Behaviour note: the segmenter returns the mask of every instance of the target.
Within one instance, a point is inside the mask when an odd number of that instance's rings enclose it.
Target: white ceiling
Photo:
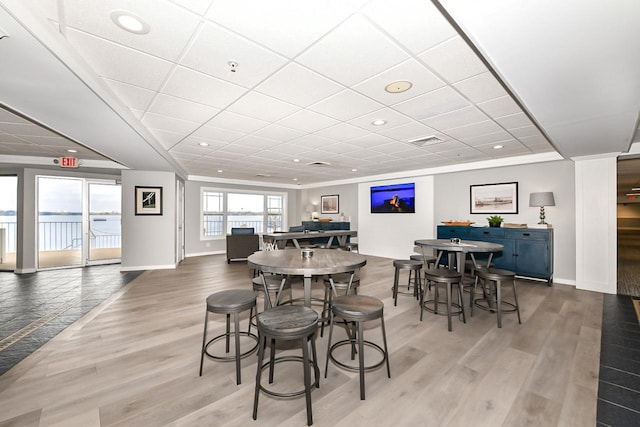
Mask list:
[[[106,158],[131,168],[146,170],[175,170],[185,175],[289,184],[310,184],[509,157],[544,154],[557,150],[564,158],[628,150],[636,132],[640,100],[640,33],[636,25],[640,12],[640,1],[548,1],[529,2],[444,0],[440,1],[336,0],[318,2],[247,0],[0,0],[0,28],[10,35],[0,40],[0,102],[8,111],[0,111],[0,157],[19,155],[53,157],[63,155],[72,144],[60,134],[82,145],[77,156],[82,159]],[[116,27],[109,14],[116,10],[127,10],[144,19],[150,26],[149,34],[136,35]],[[399,79],[413,82],[410,90],[400,94],[386,93],[384,86]],[[436,135],[442,142],[417,148],[408,139]],[[20,116],[54,130],[57,135],[34,125]],[[371,125],[375,119],[387,120],[384,126]],[[453,16],[453,27],[440,10]],[[238,62],[234,73],[229,61]]]

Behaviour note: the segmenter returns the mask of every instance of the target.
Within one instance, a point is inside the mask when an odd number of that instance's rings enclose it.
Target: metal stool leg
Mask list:
[[[519,324],[521,324],[521,320],[519,306],[516,289],[515,277],[512,282],[513,288],[514,297],[517,315]]]
[[[235,311],[234,316],[234,325],[235,329],[234,333],[235,339],[235,355],[236,369],[237,385],[241,384],[241,368],[240,345],[240,334],[239,317],[239,313]]]
[[[399,281],[399,269],[395,268],[394,278],[393,293],[394,302],[394,306],[397,306],[397,300]]]
[[[206,337],[207,332],[208,314],[208,310],[207,310],[205,315],[204,328],[203,338],[201,354],[200,368],[199,372],[199,376],[202,376],[203,367],[203,363],[205,351]]]
[[[359,363],[360,387],[360,396],[361,400],[365,400],[365,394],[364,371],[364,349],[363,326],[363,321],[358,321],[358,337]]]
[[[313,425],[312,415],[311,398],[311,387],[309,359],[309,346],[308,339],[310,339],[306,336],[302,338],[303,367],[304,379],[305,394],[307,417],[307,425]],[[310,338],[313,339],[314,337]]]

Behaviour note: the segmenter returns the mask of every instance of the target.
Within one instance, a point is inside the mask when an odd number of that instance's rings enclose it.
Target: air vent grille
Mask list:
[[[426,145],[430,145],[442,142],[442,140],[441,140],[435,136],[431,135],[432,136],[427,136],[411,139],[407,141],[409,143],[413,145],[418,147],[422,147]]]
[[[331,166],[331,164],[327,162],[319,161],[315,161],[307,164],[309,166],[320,167],[324,167]]]

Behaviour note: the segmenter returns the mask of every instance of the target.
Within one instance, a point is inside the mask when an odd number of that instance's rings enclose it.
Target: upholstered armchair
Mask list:
[[[244,260],[250,255],[259,250],[259,236],[254,232],[254,228],[232,228],[231,232],[232,233],[226,236],[226,246],[227,262],[229,263],[233,260]]]

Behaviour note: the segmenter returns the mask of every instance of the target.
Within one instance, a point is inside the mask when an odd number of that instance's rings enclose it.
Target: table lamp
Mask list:
[[[537,192],[533,193],[530,193],[530,200],[529,207],[540,207],[540,222],[537,224],[547,224],[545,221],[545,215],[544,206],[555,206],[555,204],[553,192]]]

